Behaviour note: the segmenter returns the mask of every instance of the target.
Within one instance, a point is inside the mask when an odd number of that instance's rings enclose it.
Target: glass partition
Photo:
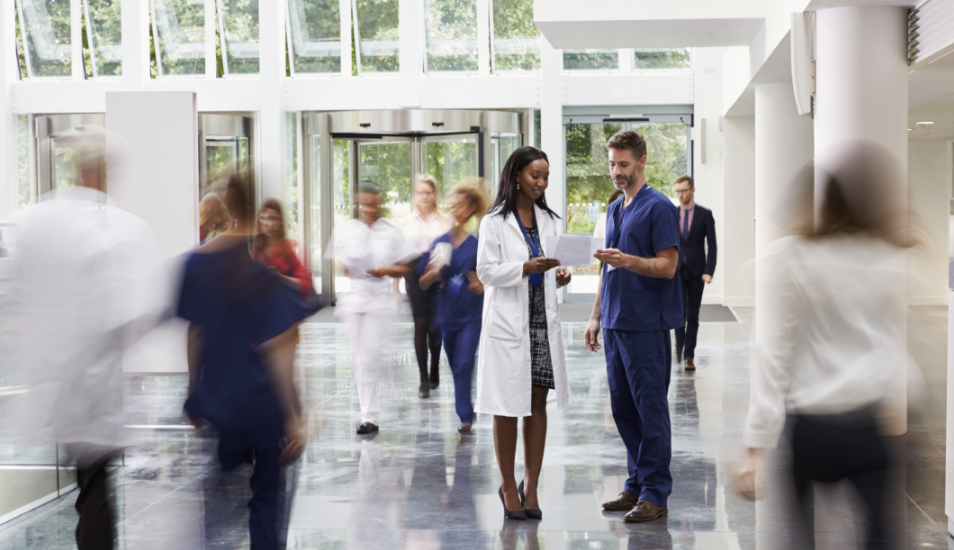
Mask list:
[[[411,140],[392,141],[358,142],[358,185],[364,182],[371,182],[381,188],[383,200],[384,216],[393,219],[399,219],[410,214],[411,188]]]
[[[217,0],[218,5],[220,32],[222,39],[223,54],[222,58],[224,74],[259,74],[259,11],[258,0]]]
[[[340,5],[338,0],[288,0],[289,48],[293,73],[336,73],[341,71]]]
[[[17,4],[26,46],[27,77],[43,77],[52,76],[67,77],[71,76],[72,63],[71,50],[71,19],[70,2],[63,0],[18,0]]]
[[[492,172],[489,178],[490,189],[494,191],[498,189],[500,175],[505,164],[513,152],[522,145],[522,135],[518,134],[492,134],[491,142],[492,144]]]
[[[475,0],[424,0],[426,49],[425,71],[465,71],[476,72],[478,67],[477,17]]]
[[[685,48],[668,48],[666,49],[639,49],[635,50],[634,59],[634,68],[638,70],[661,69],[690,69],[691,65],[690,50]]]
[[[399,9],[397,0],[353,0],[355,41],[357,50],[356,55],[359,75],[363,72],[397,72],[399,68],[399,40],[398,31]]]
[[[491,58],[495,72],[540,70],[540,61],[539,31],[533,22],[533,0],[492,0],[492,54]]]
[[[618,50],[612,50],[586,49],[584,50],[564,50],[563,62],[564,70],[618,70]]]
[[[151,0],[153,29],[156,42],[156,55],[159,75],[202,75],[205,71],[205,9],[203,0]]]
[[[93,76],[117,76],[122,74],[122,35],[121,12],[121,0],[85,0],[86,11],[85,15],[87,35],[90,45],[90,59]]]
[[[437,201],[440,209],[446,210],[446,199],[448,194],[457,183],[467,180],[472,180],[478,176],[478,154],[477,133],[461,136],[424,137],[422,141],[422,170],[434,177],[437,183]]]

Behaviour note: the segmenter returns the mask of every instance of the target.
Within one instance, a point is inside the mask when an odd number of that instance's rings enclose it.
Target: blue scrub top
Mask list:
[[[478,240],[471,234],[456,248],[452,251],[450,264],[442,269],[438,308],[441,330],[447,332],[462,330],[481,323],[483,306],[483,294],[475,294],[469,290],[469,281],[466,275],[467,271],[476,271]],[[428,253],[423,255],[418,264],[418,273],[423,273],[437,243],[452,243],[449,232],[434,240]]]
[[[284,332],[298,322],[295,309],[276,274],[251,259],[245,239],[236,239],[236,244],[218,252],[190,254],[186,262],[178,304],[178,316],[202,328],[201,374],[194,392],[187,400],[185,408],[192,414],[210,421],[221,433],[232,433],[251,430],[278,429],[284,424],[284,418],[262,356],[256,351],[260,345]]]
[[[655,331],[675,329],[683,325],[683,310],[678,268],[672,279],[666,279],[646,277],[622,268],[609,271],[604,264],[601,294],[601,315],[603,328],[608,329],[634,331]],[[625,196],[613,202],[608,209],[606,229],[606,248],[616,248],[626,254],[652,259],[658,251],[679,245],[678,210],[666,196],[645,184],[626,209],[621,209]]]

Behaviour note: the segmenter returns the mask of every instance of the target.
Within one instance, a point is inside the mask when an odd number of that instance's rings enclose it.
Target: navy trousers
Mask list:
[[[453,375],[455,387],[455,403],[456,411],[462,424],[473,423],[475,415],[471,398],[473,373],[481,329],[480,324],[475,324],[461,330],[444,332],[443,337],[445,349]]]
[[[280,426],[275,426],[270,429],[220,433],[218,452],[221,464],[222,472],[207,498],[206,513],[212,518],[221,518],[227,525],[228,508],[235,504],[222,502],[231,499],[221,497],[222,490],[227,493],[232,482],[230,473],[246,464],[252,465],[251,477],[248,481],[251,491],[251,498],[246,502],[250,543],[251,550],[280,550],[285,548],[287,537],[287,527],[294,486],[290,486],[288,476],[294,472],[294,467],[284,467],[279,464],[279,458],[284,447],[283,441],[284,433]],[[207,517],[206,535],[212,543],[220,544],[229,536],[221,529],[224,525],[208,525]],[[239,498],[245,497],[244,491],[237,491]]]
[[[604,342],[612,412],[620,435],[627,449],[629,479],[625,483],[625,491],[666,508],[668,496],[672,493],[671,456],[671,429],[667,394],[671,375],[671,348],[669,331],[657,331],[641,332],[604,329]]]

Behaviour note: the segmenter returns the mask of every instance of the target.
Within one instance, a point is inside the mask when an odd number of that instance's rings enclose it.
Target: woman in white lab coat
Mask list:
[[[544,192],[548,186],[549,166],[546,154],[532,146],[518,148],[510,157],[501,174],[497,199],[480,226],[477,265],[478,278],[486,286],[479,351],[476,413],[494,414],[494,436],[496,455],[502,478],[499,495],[504,505],[505,519],[542,518],[536,490],[542,466],[547,425],[546,406],[550,390],[554,390],[558,409],[567,406],[571,399],[566,372],[556,290],[570,281],[570,272],[558,266],[560,261],[544,257],[544,237],[558,234],[559,216],[547,207]],[[523,417],[525,459],[525,479],[518,485],[514,477],[514,464],[517,440],[517,419]]]

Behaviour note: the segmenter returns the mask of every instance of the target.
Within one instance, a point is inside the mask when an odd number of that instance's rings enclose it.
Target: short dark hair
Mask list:
[[[637,161],[642,157],[647,155],[647,147],[645,139],[641,135],[634,131],[630,130],[626,130],[615,133],[610,139],[607,144],[608,148],[620,150],[629,150]]]
[[[694,188],[694,182],[693,178],[687,175],[684,175],[679,177],[675,180],[676,185],[677,184],[683,182],[688,182],[690,190]]]
[[[360,183],[358,190],[358,193],[367,193],[379,196],[382,194],[382,189],[374,183],[367,181]]]

